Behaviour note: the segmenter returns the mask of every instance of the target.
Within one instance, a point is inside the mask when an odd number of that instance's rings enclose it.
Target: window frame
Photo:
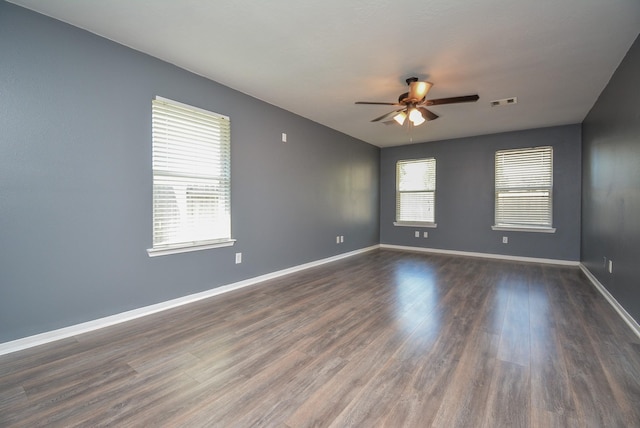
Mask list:
[[[495,152],[494,163],[494,225],[491,226],[492,230],[555,233],[556,229],[553,226],[553,177],[554,173],[553,154],[553,146],[543,146],[529,147],[499,150]],[[542,152],[547,151],[549,156],[548,169],[548,175],[541,180],[549,184],[528,184],[520,179],[519,185],[499,185],[499,178],[499,161],[504,165],[506,159],[510,156],[519,154],[522,156],[531,156],[534,151]],[[499,212],[504,210],[499,209],[500,200],[505,200],[499,196],[508,192],[521,193],[525,192],[530,193],[542,193],[547,192],[548,204],[548,222],[533,223],[531,219],[523,222],[513,221],[504,221],[509,219],[499,218]],[[527,161],[520,158],[519,162],[523,163]],[[537,172],[544,172],[543,167]],[[516,183],[518,180],[510,179]],[[531,179],[532,182],[536,180]]]
[[[231,190],[230,119],[226,116],[155,95],[152,101],[152,181],[153,185],[152,206],[152,247],[146,250],[150,257],[231,246],[236,242],[232,239],[231,218]],[[159,189],[165,186],[179,201],[173,209],[180,212],[175,218],[167,217],[167,211],[156,207],[167,204],[167,197]],[[158,236],[164,231],[172,232],[171,240],[158,242]],[[214,218],[219,226],[214,228],[203,217]],[[173,121],[171,110],[175,114],[184,115],[184,120]],[[157,118],[165,118],[167,122],[156,124]],[[221,213],[212,208],[213,204],[222,209]],[[171,226],[158,226],[163,220]],[[207,148],[208,143],[216,144],[213,149]],[[184,138],[190,132],[195,133],[193,137]],[[174,137],[175,131],[184,132]],[[173,153],[177,148],[179,153]]]
[[[436,195],[437,191],[437,161],[435,157],[425,157],[427,158],[407,159],[401,159],[396,162],[396,205],[394,226],[415,227],[437,228],[436,217],[436,203],[437,199]],[[433,217],[432,221],[423,221],[417,220],[411,221],[403,220],[399,220],[402,216],[400,212],[402,207],[400,202],[403,194],[407,194],[410,193],[428,193],[432,194],[433,204]],[[419,163],[421,162],[427,162],[433,165],[433,188],[431,189],[426,187],[418,190],[400,190],[400,173],[402,164]]]

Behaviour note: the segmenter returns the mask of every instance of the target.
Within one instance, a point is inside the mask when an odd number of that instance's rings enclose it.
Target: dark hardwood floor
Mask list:
[[[34,427],[38,426],[299,427],[318,426],[347,427],[640,427],[640,341],[577,268],[378,250],[102,330],[0,357],[0,426]]]

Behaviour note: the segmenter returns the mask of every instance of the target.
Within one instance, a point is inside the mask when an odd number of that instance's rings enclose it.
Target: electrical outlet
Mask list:
[[[508,244],[508,238],[507,236],[503,236],[502,239],[502,243],[504,244]]]
[[[235,253],[235,263],[238,264],[242,263],[242,253]]]
[[[609,260],[608,263],[608,270],[611,275],[612,272],[612,260]]]
[[[416,238],[420,237],[420,233],[419,231],[415,231],[414,234],[414,235]]]
[[[423,232],[423,238],[428,238],[428,232],[424,231],[426,232]]]
[[[282,133],[282,142],[285,142],[286,144],[287,140],[287,135],[286,133]]]

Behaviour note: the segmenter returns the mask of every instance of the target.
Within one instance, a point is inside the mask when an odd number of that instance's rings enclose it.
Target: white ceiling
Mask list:
[[[12,0],[11,2],[58,19],[159,58],[374,145],[387,146],[582,122],[640,31],[640,0],[324,0],[320,1],[276,0],[265,1],[249,0],[217,1],[205,0]],[[406,89],[405,78],[413,76],[435,83],[427,98],[439,98],[479,93],[480,100],[475,103],[438,106],[430,109],[441,117],[414,129],[369,121],[393,109],[388,106],[354,105],[355,101],[395,101]],[[490,107],[491,100],[517,96],[518,104],[504,107]]]

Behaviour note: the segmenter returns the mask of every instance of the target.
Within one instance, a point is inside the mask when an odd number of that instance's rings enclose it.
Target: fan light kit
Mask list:
[[[456,97],[426,100],[426,96],[428,92],[433,85],[432,82],[420,81],[415,77],[405,79],[409,87],[409,91],[400,95],[397,103],[379,102],[372,102],[358,101],[356,104],[401,106],[402,107],[372,120],[372,122],[377,122],[389,118],[393,119],[383,123],[397,123],[403,126],[408,116],[410,123],[414,126],[418,126],[427,121],[433,120],[439,117],[439,116],[427,109],[426,106],[471,102],[476,102],[479,98],[478,94]]]

